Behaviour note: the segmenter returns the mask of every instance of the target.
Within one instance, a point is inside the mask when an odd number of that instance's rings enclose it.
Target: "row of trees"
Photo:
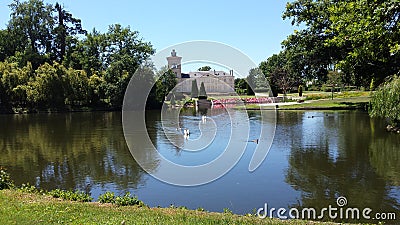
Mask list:
[[[204,82],[201,82],[200,89],[200,91],[199,91],[196,78],[193,80],[192,81],[191,94],[191,98],[207,99],[207,96],[205,88]],[[206,70],[208,71],[211,69]],[[199,71],[201,71],[200,69]]]
[[[399,73],[400,69],[400,47],[399,43],[400,37],[399,21],[400,17],[400,1],[372,1],[362,0],[340,1],[310,0],[298,0],[287,3],[283,18],[292,20],[292,25],[297,25],[303,29],[297,30],[282,42],[283,51],[270,57],[259,66],[274,89],[287,89],[310,81],[332,85],[339,83],[369,88],[372,81],[376,85],[383,83],[386,77]]]
[[[60,4],[46,4],[41,0],[30,0],[23,2],[15,0],[10,4],[11,14],[6,29],[0,31],[0,108],[22,107],[35,108],[62,107],[66,105],[77,106],[95,106],[119,108],[122,103],[126,87],[139,65],[143,64],[155,51],[150,42],[144,42],[137,31],[133,31],[128,27],[123,27],[119,24],[111,25],[106,33],[97,32],[94,28],[90,33],[83,29],[81,20],[76,18]],[[161,79],[153,90],[154,93],[150,95],[152,107],[156,107],[164,100],[163,95],[172,88],[161,85],[166,79]],[[171,76],[171,71],[166,71],[161,75]],[[153,80],[158,78],[152,76]]]

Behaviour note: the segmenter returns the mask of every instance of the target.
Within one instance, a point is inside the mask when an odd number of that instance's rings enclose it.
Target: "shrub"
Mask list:
[[[313,85],[309,85],[311,86],[308,86],[306,90],[309,91],[321,91],[321,88],[319,86]]]
[[[199,207],[195,210],[202,212],[205,212],[205,209],[201,207]]]
[[[115,199],[116,197],[114,193],[112,192],[108,192],[108,191],[103,194],[99,196],[98,201],[101,203],[115,203]]]
[[[207,99],[207,96],[204,84],[205,83],[201,82],[200,91],[198,95],[199,95],[198,98],[201,99]]]
[[[38,190],[35,186],[31,185],[28,183],[24,184],[22,184],[20,188],[18,190],[23,192],[30,193],[40,193],[43,191]]]
[[[302,97],[303,93],[303,86],[301,85],[299,85],[298,89],[298,93],[299,97]]]
[[[9,189],[14,187],[13,181],[11,180],[10,175],[5,168],[1,167],[0,168],[0,190],[5,189]]]
[[[47,193],[55,198],[60,198],[66,200],[84,202],[89,202],[93,200],[93,198],[89,195],[85,193],[78,191],[69,191],[57,189],[51,191],[49,193]]]
[[[233,212],[228,208],[224,208],[223,211],[223,213],[229,214],[233,214]]]
[[[129,192],[128,192],[123,196],[119,196],[115,198],[115,204],[119,205],[120,206],[131,206],[133,205],[144,206],[144,203],[142,201],[138,200],[136,196],[131,196]]]
[[[372,95],[371,102],[371,106],[370,115],[374,117],[381,117],[389,119],[391,125],[396,126],[400,125],[400,77],[394,76],[390,80],[381,85],[376,92]]]
[[[197,81],[194,79],[192,82],[191,97],[192,98],[196,98],[198,97],[198,93],[199,91],[197,85]]]
[[[309,94],[311,95],[307,95],[305,100],[316,100],[328,98],[329,97],[325,94]]]
[[[175,97],[176,96],[172,95],[170,100],[170,104],[173,106],[175,106],[176,102],[175,101]]]

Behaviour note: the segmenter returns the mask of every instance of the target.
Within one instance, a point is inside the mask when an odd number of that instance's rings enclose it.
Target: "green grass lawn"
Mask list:
[[[293,220],[282,221],[277,219],[260,219],[253,215],[243,216],[227,213],[213,213],[194,210],[175,208],[155,208],[132,206],[117,206],[109,204],[102,204],[94,202],[85,203],[68,201],[57,199],[47,195],[26,193],[18,190],[0,190],[0,224],[175,224],[269,224],[273,225],[282,224],[296,224],[300,225],[311,224],[335,224],[333,223],[323,223],[307,221]]]
[[[313,91],[305,91],[307,92],[303,92],[303,97],[307,100],[309,100],[328,99],[332,97],[332,93],[331,92]],[[333,98],[342,98],[361,97],[369,97],[371,93],[368,91],[349,91],[345,92],[334,92],[333,96],[335,97]],[[298,93],[291,93],[286,95],[289,98],[299,98]],[[280,97],[284,96],[281,94],[279,94]]]
[[[279,109],[301,109],[305,110],[310,109],[364,109],[370,100],[370,98],[366,96],[362,96],[360,97],[334,98],[333,100],[329,99],[325,99],[309,101],[300,104],[286,105],[279,106]]]

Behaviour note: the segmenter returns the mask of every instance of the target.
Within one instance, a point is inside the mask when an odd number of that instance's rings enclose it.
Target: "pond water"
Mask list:
[[[76,189],[88,192],[95,198],[106,191],[113,191],[120,195],[128,191],[136,195],[148,205],[167,207],[171,205],[187,207],[193,209],[201,207],[209,211],[222,211],[225,207],[238,214],[251,213],[268,202],[268,206],[277,208],[304,207],[324,208],[330,205],[336,206],[336,199],[340,196],[346,196],[349,206],[361,208],[369,207],[378,212],[396,212],[400,218],[400,135],[384,132],[386,124],[384,120],[370,118],[367,113],[359,111],[277,111],[275,136],[270,150],[264,162],[253,172],[248,171],[249,163],[257,144],[253,142],[248,142],[244,154],[236,166],[222,177],[208,184],[192,187],[182,187],[161,182],[151,176],[138,166],[126,144],[122,127],[122,116],[120,112],[108,112],[12,115],[0,115],[0,165],[7,167],[16,184],[29,183],[44,189]],[[180,150],[190,144],[178,131],[175,135],[178,147],[171,144],[162,130],[161,118],[159,111],[149,111],[146,115],[146,123],[150,139],[164,157],[174,162],[189,165],[201,164],[216,158],[223,150],[229,137],[231,122],[224,114],[217,109],[208,111],[208,118],[212,119],[217,129],[214,141],[203,150],[194,152]],[[260,111],[248,111],[247,115],[249,119],[250,133],[235,141],[239,143],[257,138],[262,127],[271,125],[262,122]],[[180,122],[192,132],[190,139],[196,139],[200,134],[198,122],[201,118],[200,114],[192,111],[181,114]],[[157,160],[150,159],[152,154],[147,154],[155,170],[157,169]]]

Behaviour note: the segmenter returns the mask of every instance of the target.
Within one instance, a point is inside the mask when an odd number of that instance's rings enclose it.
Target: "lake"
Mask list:
[[[0,165],[5,166],[17,184],[29,183],[43,189],[76,189],[89,192],[95,199],[107,190],[122,194],[129,191],[150,206],[185,206],[191,209],[202,208],[209,211],[222,211],[226,207],[238,214],[250,213],[266,204],[274,208],[307,207],[323,208],[331,205],[336,206],[336,199],[340,196],[346,196],[349,206],[361,208],[371,207],[375,212],[396,212],[400,217],[400,135],[385,132],[386,122],[381,119],[371,119],[366,112],[356,111],[278,111],[276,117],[276,128],[272,146],[265,160],[253,173],[247,168],[258,143],[248,141],[258,137],[263,126],[271,126],[262,121],[260,111],[241,111],[237,113],[247,113],[250,133],[232,141],[241,145],[245,142],[246,148],[239,162],[225,175],[208,184],[191,187],[176,186],[159,181],[148,174],[136,163],[125,141],[122,125],[122,112],[61,113],[55,114],[0,115]],[[221,109],[209,109],[207,115],[215,129],[215,139],[201,151],[190,152],[181,150],[194,143],[184,139],[179,131],[174,130],[177,124],[162,124],[160,113],[156,111],[146,112],[146,125],[150,139],[164,157],[174,162],[189,165],[198,165],[216,158],[222,153],[229,139],[230,129],[234,125]],[[188,110],[179,117],[180,125],[190,129],[191,133],[189,140],[194,140],[200,136],[199,122],[202,116],[194,111]],[[149,166],[157,171],[158,165],[151,152],[143,148],[148,158]],[[171,133],[169,138],[161,128],[166,126]],[[130,141],[140,144],[142,140],[133,137]],[[171,134],[176,143],[171,145]],[[207,133],[207,127],[202,132]]]

